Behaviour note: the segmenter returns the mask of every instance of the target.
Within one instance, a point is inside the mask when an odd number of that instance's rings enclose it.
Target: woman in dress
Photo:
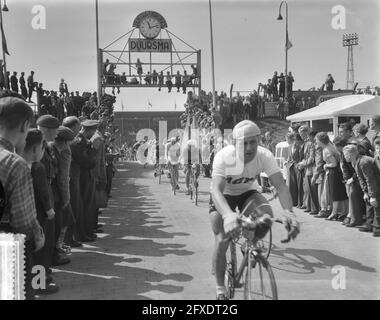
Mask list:
[[[326,173],[324,179],[324,189],[321,197],[324,198],[327,204],[327,210],[332,212],[331,213],[327,220],[343,220],[348,212],[348,199],[345,186],[342,181],[343,179],[342,173],[340,169],[340,157],[338,152],[335,147],[331,142],[326,132],[321,132],[317,134],[316,139],[317,145],[321,147],[324,163],[325,161],[324,169]],[[315,217],[324,217],[322,214]]]

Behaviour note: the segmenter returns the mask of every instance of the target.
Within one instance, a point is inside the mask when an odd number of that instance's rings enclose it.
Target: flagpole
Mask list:
[[[286,42],[285,51],[286,49],[285,60],[285,97],[284,101],[287,101],[288,99],[288,45],[289,41],[288,34],[288,5],[286,1],[285,0],[286,8]]]
[[[3,60],[4,66],[4,77],[6,77],[7,68],[6,67],[6,58],[4,50],[4,44],[2,47]],[[2,32],[4,28],[3,25],[2,6],[2,1],[0,0],[0,24],[2,27]],[[6,41],[3,37],[5,36],[3,31],[2,34],[2,43],[3,45],[5,40]]]
[[[212,81],[213,99],[213,107],[216,111],[216,103],[215,84],[215,79],[214,60],[214,55],[213,38],[213,34],[212,15],[211,0],[209,0],[209,6],[210,24],[210,30],[211,36],[210,41],[211,39],[211,58],[212,76]]]

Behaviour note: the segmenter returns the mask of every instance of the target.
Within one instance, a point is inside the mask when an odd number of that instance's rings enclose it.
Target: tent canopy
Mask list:
[[[315,107],[298,113],[287,117],[286,119],[293,122],[333,118],[336,116],[353,116],[372,115],[380,113],[380,96],[366,95],[347,95],[328,100]]]

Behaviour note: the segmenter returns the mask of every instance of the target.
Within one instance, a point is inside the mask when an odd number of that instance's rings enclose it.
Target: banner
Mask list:
[[[172,50],[172,41],[169,39],[155,39],[151,40],[147,39],[129,39],[129,48],[131,52],[171,52]]]

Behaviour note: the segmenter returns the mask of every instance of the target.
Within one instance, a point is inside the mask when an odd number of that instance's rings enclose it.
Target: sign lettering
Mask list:
[[[147,39],[129,39],[129,48],[131,52],[171,52],[172,50],[172,43],[170,39],[155,39],[151,40]]]

